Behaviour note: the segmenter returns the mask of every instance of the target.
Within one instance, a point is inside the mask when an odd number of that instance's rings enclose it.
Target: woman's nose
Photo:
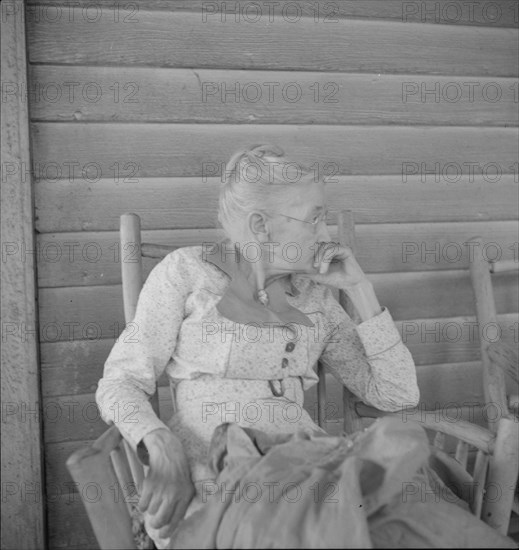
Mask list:
[[[332,240],[328,230],[328,228],[325,221],[323,221],[318,224],[318,227],[317,240],[320,241],[328,242]]]

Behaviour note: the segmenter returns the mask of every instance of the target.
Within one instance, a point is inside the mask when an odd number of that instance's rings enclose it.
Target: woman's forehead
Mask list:
[[[295,187],[290,199],[290,206],[296,208],[303,208],[309,211],[318,208],[324,208],[326,199],[325,192],[325,188],[323,184],[319,182],[312,182],[307,184]]]

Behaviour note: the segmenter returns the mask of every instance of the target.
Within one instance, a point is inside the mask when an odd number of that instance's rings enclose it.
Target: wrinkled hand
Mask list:
[[[169,429],[161,428],[147,434],[144,439],[149,455],[149,470],[143,484],[139,507],[143,514],[146,510],[151,516],[149,523],[151,527],[159,529],[159,537],[166,537],[170,535],[184,515],[195,493],[195,489],[191,479],[187,458],[180,442]]]
[[[320,242],[316,244],[316,249],[314,255],[314,267],[316,270],[316,274],[310,274],[311,278],[317,282],[346,290],[352,289],[360,283],[368,281],[366,276],[354,256],[352,250],[348,247],[335,242]]]

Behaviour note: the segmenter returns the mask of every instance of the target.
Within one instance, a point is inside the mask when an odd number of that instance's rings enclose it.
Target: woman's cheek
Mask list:
[[[319,268],[314,267],[314,261],[315,257],[313,249],[309,249],[308,247],[302,250],[302,256],[300,262],[299,262],[302,268],[303,266],[305,270],[311,273],[317,273]]]

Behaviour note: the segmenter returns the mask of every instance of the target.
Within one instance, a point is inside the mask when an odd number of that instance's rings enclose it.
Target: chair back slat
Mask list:
[[[469,241],[473,252],[470,265],[470,272],[476,307],[477,320],[480,332],[488,327],[498,327],[495,303],[489,264],[487,260],[483,255],[484,240],[480,237],[475,237]],[[488,338],[480,337],[481,358],[483,367],[483,387],[486,404],[492,404],[497,407],[500,415],[509,416],[507,401],[505,380],[503,371],[491,360],[488,354]],[[492,431],[497,431],[497,422],[486,422]]]
[[[471,506],[473,495],[472,487],[473,485],[473,478],[464,467],[459,464],[454,458],[444,451],[433,446],[431,449],[431,463],[447,485],[453,488],[460,498],[461,498]]]

